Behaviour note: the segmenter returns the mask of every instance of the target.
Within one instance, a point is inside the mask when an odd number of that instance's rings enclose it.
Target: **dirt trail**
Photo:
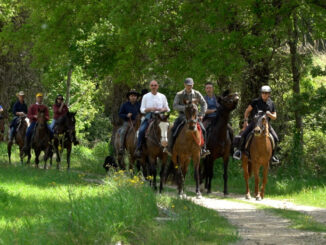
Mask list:
[[[243,239],[235,244],[238,244],[293,244],[326,244],[326,234],[302,231],[289,228],[290,224],[290,221],[279,217],[263,210],[257,208],[250,204],[241,203],[228,200],[209,198],[202,197],[202,199],[192,198],[190,199],[197,204],[218,211],[223,216],[228,219],[230,223],[238,227],[239,236]]]

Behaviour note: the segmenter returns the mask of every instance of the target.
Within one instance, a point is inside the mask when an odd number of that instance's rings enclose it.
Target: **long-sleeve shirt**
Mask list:
[[[186,100],[191,101],[196,100],[199,102],[200,106],[199,116],[204,116],[207,109],[207,104],[205,100],[199,91],[192,89],[193,90],[189,93],[186,92],[186,90],[183,90],[177,93],[174,99],[173,108],[173,109],[178,111],[179,112],[179,116],[184,116],[185,109],[185,105],[184,100]]]
[[[161,109],[162,109],[166,108],[169,113],[170,109],[165,95],[158,92],[155,95],[150,92],[146,94],[145,94],[142,99],[140,111],[142,112],[140,113],[147,113],[144,111],[148,108],[155,107]]]
[[[13,109],[14,110],[12,110],[15,117],[16,115],[16,113],[19,112],[24,112],[26,115],[28,111],[27,106],[25,103],[20,103],[20,101],[18,101],[14,104]]]
[[[53,107],[53,111],[54,113],[53,118],[56,120],[61,117],[65,115],[69,110],[67,106],[64,104],[62,108],[61,113],[59,110],[61,106],[61,105],[54,104]]]
[[[129,118],[127,116],[128,113],[132,113],[131,120],[135,120],[137,115],[139,114],[140,108],[140,104],[139,102],[135,102],[133,105],[130,101],[126,102],[120,107],[119,113],[119,117],[125,121],[129,120]]]
[[[38,112],[38,109],[44,109],[45,111],[45,116],[46,120],[49,120],[49,112],[48,107],[42,104],[34,104],[30,106],[28,112],[28,116],[27,114],[28,118],[32,121],[30,122],[36,122],[37,120],[38,119],[33,116],[37,116]]]

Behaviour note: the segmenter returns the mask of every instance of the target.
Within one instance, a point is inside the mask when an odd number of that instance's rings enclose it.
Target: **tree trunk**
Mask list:
[[[297,48],[298,48],[298,34],[297,19],[297,15],[295,11],[293,14],[292,24],[292,28],[290,31],[290,39],[289,43],[291,58],[291,67],[293,83],[293,95],[296,102],[294,107],[295,123],[295,132],[298,136],[300,141],[300,145],[303,145],[303,127],[302,116],[300,110],[300,72],[299,67],[300,59]]]
[[[66,104],[69,108],[70,100],[70,94],[71,82],[71,78],[73,69],[74,68],[70,67],[67,75],[67,81],[66,96]]]

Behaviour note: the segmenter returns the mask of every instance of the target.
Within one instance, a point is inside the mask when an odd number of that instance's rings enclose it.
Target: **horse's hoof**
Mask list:
[[[263,199],[259,196],[256,196],[256,201],[261,201]]]
[[[228,197],[229,195],[229,193],[224,193],[224,197]]]
[[[246,194],[245,199],[250,200],[251,198],[250,194]]]
[[[196,195],[197,200],[198,199],[202,199],[202,195],[199,191]]]

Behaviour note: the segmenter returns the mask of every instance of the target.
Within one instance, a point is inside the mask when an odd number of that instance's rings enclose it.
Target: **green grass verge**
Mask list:
[[[31,167],[11,166],[0,163],[0,244],[113,244],[121,240],[124,244],[190,244],[222,244],[232,242],[238,239],[235,228],[230,225],[214,211],[203,208],[184,200],[178,200],[168,197],[162,197],[155,195],[151,189],[137,177],[131,178],[120,172],[104,178],[105,184],[101,185],[88,184],[84,179],[85,175],[73,172],[35,169]],[[157,208],[157,202],[172,213],[172,220],[158,222],[155,218],[159,216],[168,217]]]

